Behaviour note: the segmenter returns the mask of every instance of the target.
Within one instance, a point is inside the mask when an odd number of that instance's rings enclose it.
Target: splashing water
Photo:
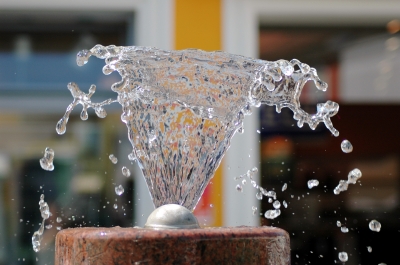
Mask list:
[[[39,252],[41,248],[41,244],[43,232],[44,232],[45,224],[45,220],[46,220],[51,216],[51,212],[49,211],[49,207],[47,203],[44,200],[44,194],[41,194],[39,203],[39,207],[41,214],[42,219],[43,219],[40,227],[38,231],[35,231],[32,237],[32,243],[33,249],[35,252]]]
[[[117,101],[110,99],[104,101],[100,103],[92,103],[90,99],[95,92],[96,88],[96,85],[91,85],[87,94],[83,92],[79,89],[78,85],[72,82],[67,85],[67,87],[71,93],[74,99],[72,103],[68,106],[66,112],[62,118],[58,122],[56,126],[56,130],[58,134],[64,134],[66,130],[66,126],[69,119],[70,114],[76,105],[81,104],[83,108],[80,116],[82,120],[87,120],[88,116],[87,109],[92,107],[95,111],[96,115],[100,118],[106,118],[107,114],[103,107]]]
[[[340,180],[338,185],[334,190],[334,194],[338,195],[341,192],[346,191],[348,188],[348,184],[356,184],[356,183],[362,176],[362,175],[361,171],[357,168],[356,168],[349,172],[347,181],[343,180]]]
[[[347,140],[343,140],[341,144],[341,148],[344,153],[349,153],[353,151],[353,147],[351,143],[349,143],[351,142]]]
[[[115,189],[115,193],[119,196],[121,196],[124,192],[124,187],[123,189],[122,185],[118,185],[120,186],[116,186]]]
[[[110,161],[114,164],[117,164],[118,162],[117,156],[116,158],[113,154],[110,154],[109,157]]]
[[[345,252],[339,252],[338,256],[340,261],[343,262],[347,262],[348,260],[348,254]]]
[[[53,171],[54,169],[53,161],[54,159],[54,152],[51,148],[47,147],[45,149],[44,157],[40,159],[40,164],[42,168],[43,169],[49,171]]]
[[[312,188],[317,186],[319,185],[319,181],[315,179],[311,180],[310,179],[307,183],[309,189],[313,189]]]
[[[381,228],[381,223],[376,220],[371,220],[369,224],[369,227],[371,231],[380,232]]]
[[[258,200],[262,200],[264,196],[269,197],[268,202],[273,204],[274,209],[272,210],[267,210],[264,215],[266,218],[270,219],[274,219],[280,215],[281,214],[281,210],[280,209],[281,205],[280,201],[276,200],[276,192],[272,190],[268,191],[262,187],[258,185],[254,179],[253,180],[254,174],[258,172],[258,168],[257,167],[253,167],[252,169],[247,171],[246,174],[240,175],[239,177],[235,177],[234,180],[238,180],[242,179],[242,183],[243,185],[247,182],[246,181],[245,177],[249,179],[253,187],[259,191],[256,193],[256,197]],[[243,187],[242,185],[238,184],[235,189],[240,192],[243,192]],[[282,201],[285,208],[287,208],[287,204],[286,201]]]
[[[146,47],[124,47],[95,45],[92,49],[79,52],[77,56],[77,65],[85,65],[91,55],[105,60],[106,64],[103,69],[104,75],[116,71],[123,77],[121,81],[112,85],[111,89],[118,94],[117,100],[110,99],[100,103],[92,103],[90,99],[95,90],[95,86],[91,86],[88,94],[83,93],[75,84],[70,83],[68,87],[74,99],[56,128],[58,133],[64,134],[71,110],[78,104],[84,106],[80,117],[87,120],[87,108],[94,108],[98,117],[106,117],[104,106],[116,101],[121,104],[123,112],[121,118],[128,128],[128,136],[133,148],[130,159],[137,161],[147,182],[155,207],[168,203],[176,203],[193,210],[230,144],[231,139],[235,133],[243,131],[243,120],[245,115],[250,115],[252,106],[258,107],[262,104],[275,105],[278,113],[284,107],[291,109],[300,128],[306,123],[314,130],[321,121],[337,137],[339,133],[333,126],[330,118],[336,114],[339,107],[337,103],[330,101],[318,104],[316,114],[310,114],[301,109],[299,99],[304,84],[308,81],[313,81],[318,89],[323,91],[327,90],[327,84],[320,80],[315,69],[295,59],[290,61],[281,60],[272,62],[219,52],[207,52],[199,50],[167,51]]]

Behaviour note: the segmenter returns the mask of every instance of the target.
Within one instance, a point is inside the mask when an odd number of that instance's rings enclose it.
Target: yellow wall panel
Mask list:
[[[180,49],[195,48],[210,51],[217,50],[221,50],[221,0],[175,0],[175,49]],[[196,213],[202,216],[209,220],[199,220],[201,225],[214,226],[222,226],[223,222],[223,207],[222,203],[223,193],[222,187],[223,183],[222,178],[222,167],[223,160],[221,164],[216,171],[214,176],[198,205]]]
[[[209,51],[221,49],[221,0],[176,0],[175,5],[175,49],[197,48]]]

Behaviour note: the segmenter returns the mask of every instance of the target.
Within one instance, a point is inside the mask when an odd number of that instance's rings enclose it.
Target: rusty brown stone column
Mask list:
[[[66,229],[59,232],[56,237],[56,248],[55,265],[71,265],[84,264],[99,265],[166,264],[250,264],[286,265],[290,264],[290,250],[288,233],[282,229],[270,227],[251,227],[217,228],[153,230],[140,228],[125,228],[116,227],[112,228],[82,228]]]

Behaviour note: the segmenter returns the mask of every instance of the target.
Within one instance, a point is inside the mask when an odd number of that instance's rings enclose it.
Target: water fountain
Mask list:
[[[230,140],[236,132],[242,132],[244,115],[251,115],[251,107],[263,104],[275,105],[278,112],[284,107],[290,108],[299,127],[307,122],[312,130],[322,121],[335,137],[339,134],[329,119],[338,112],[338,104],[331,101],[317,105],[317,113],[312,115],[301,109],[299,99],[302,88],[307,81],[313,81],[318,89],[325,91],[328,86],[318,78],[316,70],[297,60],[272,62],[219,52],[207,52],[199,50],[167,51],[145,47],[124,47],[95,45],[92,49],[79,52],[77,56],[77,65],[84,65],[91,55],[105,60],[104,75],[117,71],[123,79],[110,88],[119,95],[116,100],[110,99],[100,103],[92,103],[91,98],[95,91],[95,85],[90,86],[89,93],[82,92],[75,83],[70,83],[68,87],[74,99],[55,129],[60,134],[65,133],[69,116],[74,107],[80,103],[83,107],[81,114],[82,121],[88,119],[87,108],[93,108],[99,117],[104,118],[107,114],[103,107],[114,102],[121,104],[123,112],[121,118],[128,128],[128,137],[133,149],[128,159],[137,162],[143,173],[156,209],[149,217],[144,228],[85,228],[67,229],[58,233],[56,240],[56,264],[244,264],[290,264],[289,235],[278,227],[200,228],[192,212],[230,145]],[[270,195],[267,191],[257,186],[264,197]]]

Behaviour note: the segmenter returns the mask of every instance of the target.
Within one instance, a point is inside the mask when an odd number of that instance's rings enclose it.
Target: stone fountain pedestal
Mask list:
[[[225,228],[174,229],[156,230],[137,228],[123,228],[119,227],[107,228],[82,228],[66,229],[59,232],[56,237],[56,244],[55,265],[94,264],[99,265],[166,264],[251,264],[286,265],[290,264],[290,253],[289,236],[287,232],[281,229],[273,227],[248,227]]]

